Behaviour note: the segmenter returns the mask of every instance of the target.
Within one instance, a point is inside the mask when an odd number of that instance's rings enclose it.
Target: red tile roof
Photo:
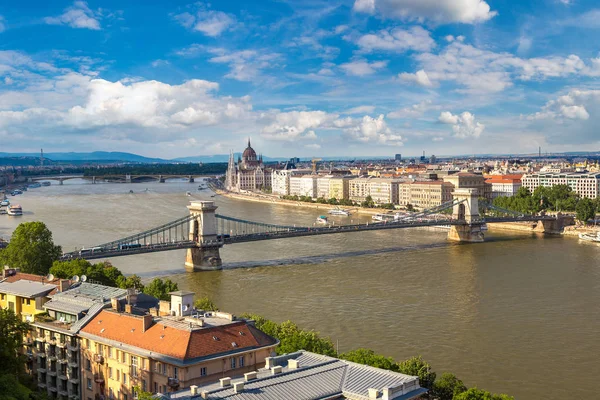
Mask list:
[[[171,325],[161,323],[160,319],[156,319],[152,326],[144,332],[142,318],[129,314],[115,312],[111,310],[104,310],[83,328],[82,332],[168,356],[184,360],[217,355],[223,353],[245,349],[276,345],[276,340],[270,337],[243,321],[235,321],[227,325],[210,327],[192,330],[184,329],[179,329]],[[236,344],[235,348],[232,343]]]

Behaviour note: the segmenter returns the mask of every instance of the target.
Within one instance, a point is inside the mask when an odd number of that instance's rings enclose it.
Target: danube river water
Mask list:
[[[278,240],[226,246],[221,253],[225,265],[223,271],[186,273],[183,267],[185,252],[179,251],[115,258],[110,261],[128,275],[135,273],[149,279],[154,276],[168,276],[178,282],[181,288],[209,296],[224,310],[236,313],[251,311],[278,321],[289,319],[306,328],[311,328],[331,337],[342,352],[361,347],[370,348],[399,360],[421,354],[438,373],[451,370],[469,385],[510,394],[520,399],[598,398],[597,374],[600,369],[600,246],[562,237],[546,237],[520,233],[489,233],[486,243],[465,245],[447,242],[443,231],[409,229]],[[67,251],[116,239],[170,221],[186,214],[186,206],[191,199],[215,200],[221,214],[252,220],[285,224],[311,225],[319,214],[319,210],[240,201],[212,195],[210,191],[196,191],[197,185],[181,182],[126,184],[87,184],[82,181],[66,181],[65,185],[37,188],[9,200],[22,204],[25,213],[22,218],[0,215],[0,236],[8,237],[19,222],[41,220],[53,231],[55,241]],[[367,216],[347,218],[367,220]]]

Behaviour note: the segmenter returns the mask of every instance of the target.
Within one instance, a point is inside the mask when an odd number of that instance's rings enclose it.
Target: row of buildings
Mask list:
[[[23,351],[27,359],[26,370],[32,374],[39,389],[47,394],[49,398],[65,400],[128,400],[136,398],[135,387],[163,398],[198,399],[223,399],[236,397],[244,391],[256,399],[293,398],[315,399],[320,398],[362,399],[366,398],[415,399],[426,391],[419,386],[418,378],[352,363],[303,351],[275,357],[275,350],[279,342],[256,328],[253,321],[240,318],[228,313],[194,309],[194,293],[182,291],[170,292],[170,301],[161,301],[131,289],[120,289],[94,283],[25,274],[6,268],[0,280],[0,307],[9,309],[31,324],[32,329],[25,339]]]

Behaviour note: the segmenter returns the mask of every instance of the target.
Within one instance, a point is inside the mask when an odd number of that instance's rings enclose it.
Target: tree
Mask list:
[[[22,349],[23,336],[31,329],[29,324],[21,320],[12,310],[6,309],[0,309],[0,373],[5,373],[17,376],[22,371],[24,363],[23,356],[19,351]]]
[[[595,217],[596,210],[595,210],[593,201],[588,198],[583,198],[577,203],[576,210],[576,215],[577,219],[583,223],[586,223],[591,219]]]
[[[62,262],[55,261],[49,271],[56,277],[65,279],[69,279],[76,275],[79,276],[85,275],[89,279],[107,286],[118,287],[121,279],[125,279],[120,271],[109,262],[103,262],[95,264],[91,264],[89,261],[81,259],[76,259]]]
[[[14,375],[10,374],[0,375],[0,400],[30,400],[34,397],[32,391],[20,383]]]
[[[208,296],[204,296],[204,297],[197,299],[194,304],[195,308],[200,310],[209,311],[217,311],[219,310],[216,304],[212,302],[212,301]]]
[[[277,338],[280,340],[280,344],[277,350],[278,354],[282,354],[291,353],[300,350],[304,350],[320,354],[331,356],[335,356],[336,352],[333,344],[329,338],[321,338],[317,332],[311,330],[309,331],[300,329],[296,324],[290,321],[285,321],[279,325],[278,334]]]
[[[371,208],[375,207],[375,203],[370,195],[369,194],[361,204],[361,206],[367,208]]]
[[[374,367],[394,371],[398,371],[398,364],[394,362],[392,358],[377,354],[373,350],[362,348],[360,348],[355,350],[340,354],[339,358],[349,361]]]
[[[471,388],[455,396],[452,400],[514,400],[514,398],[510,396],[503,394],[493,394],[487,391],[475,388]]]
[[[58,259],[62,253],[61,247],[54,245],[51,232],[43,222],[28,222],[19,224],[13,233],[9,244],[0,254],[0,262],[3,265],[8,265],[12,268],[19,268],[24,272],[43,275],[48,273],[54,261]]]
[[[440,378],[435,380],[431,394],[433,398],[440,400],[453,400],[455,396],[468,390],[461,380],[457,378],[454,374],[448,373],[444,373]]]
[[[143,391],[139,386],[135,386],[134,385],[133,390],[136,396],[137,400],[157,400],[151,392]]]
[[[169,300],[170,298],[169,293],[178,290],[178,284],[168,279],[163,280],[159,278],[155,278],[152,282],[144,287],[142,291],[146,294],[157,298],[160,300]]]
[[[398,364],[398,371],[401,373],[413,376],[418,376],[420,385],[428,389],[432,389],[434,382],[436,378],[436,373],[432,371],[430,365],[423,360],[421,356],[413,357],[409,359]]]
[[[117,284],[116,286],[123,289],[132,288],[136,289],[140,291],[143,291],[144,287],[140,277],[134,274],[128,277],[126,277],[122,275],[117,279]]]

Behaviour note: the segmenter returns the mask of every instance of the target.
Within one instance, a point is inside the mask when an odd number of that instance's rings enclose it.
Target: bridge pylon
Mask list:
[[[484,223],[480,221],[478,201],[478,190],[470,188],[454,189],[453,196],[454,200],[459,202],[453,206],[453,219],[463,223],[458,225],[452,225],[448,235],[449,240],[464,242],[484,242],[484,234],[482,230]]]
[[[196,242],[196,247],[188,249],[185,264],[186,270],[191,272],[195,271],[216,270],[223,268],[219,250],[223,243],[217,238],[217,221],[215,212],[218,207],[211,201],[193,201],[187,207],[194,218],[190,224],[189,240]]]

